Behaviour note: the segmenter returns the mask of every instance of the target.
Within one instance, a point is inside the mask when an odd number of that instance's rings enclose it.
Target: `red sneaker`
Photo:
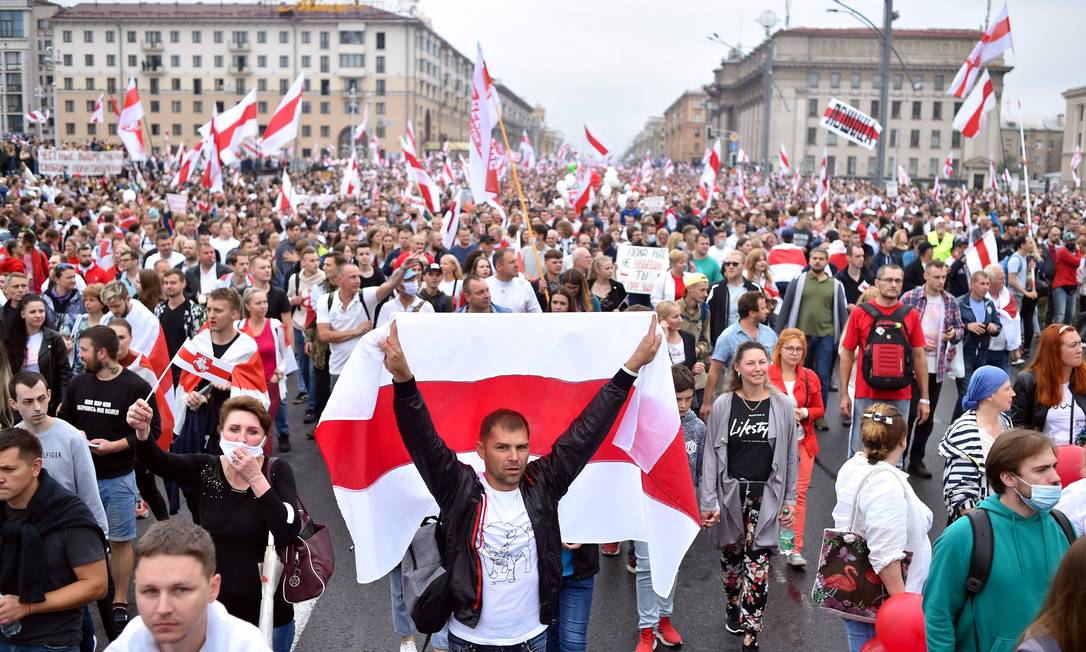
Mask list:
[[[671,623],[670,618],[663,615],[660,619],[656,629],[656,636],[660,643],[668,647],[683,646],[683,639]]]
[[[644,628],[640,630],[638,642],[634,652],[651,652],[655,649],[657,642],[655,634],[652,628]]]
[[[601,545],[601,551],[604,556],[618,556],[620,553],[620,548],[621,542],[616,542],[614,543],[606,543]]]

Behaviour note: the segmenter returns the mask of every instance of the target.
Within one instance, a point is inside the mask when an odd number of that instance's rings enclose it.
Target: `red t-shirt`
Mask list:
[[[841,343],[843,350],[860,351],[856,356],[855,363],[856,369],[855,394],[856,398],[867,398],[891,400],[911,399],[911,386],[898,390],[874,390],[868,386],[863,376],[861,364],[862,349],[864,348],[873,320],[865,311],[858,307],[850,314]],[[909,310],[905,318],[905,326],[911,346],[916,347],[924,347],[926,343],[918,311]],[[871,301],[871,304],[888,316],[903,304],[899,302],[887,308]]]
[[[677,276],[673,273],[671,273],[675,288],[675,300],[678,301],[682,299],[685,291],[685,286],[683,276],[681,274]]]

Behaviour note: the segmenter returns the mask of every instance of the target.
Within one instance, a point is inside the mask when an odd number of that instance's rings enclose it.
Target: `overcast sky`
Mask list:
[[[714,31],[725,41],[749,50],[764,38],[757,17],[767,9],[776,13],[783,28],[785,0],[669,0],[665,1],[625,0],[421,0],[420,11],[431,19],[435,30],[471,59],[476,41],[481,41],[490,71],[525,100],[545,106],[548,126],[561,130],[576,146],[582,142],[581,127],[586,120],[620,151],[626,148],[649,116],[660,115],[685,90],[706,85],[727,48],[705,38]],[[1086,26],[1082,0],[1011,0],[1009,8],[1016,51],[1005,56],[1014,69],[1006,78],[1004,118],[1017,113],[1016,102],[1021,101],[1024,116],[1053,117],[1066,109],[1061,92],[1086,83],[1082,41]],[[987,8],[987,0],[897,0],[898,28],[982,28]],[[790,24],[794,27],[855,27],[860,23],[847,15],[826,13],[832,0],[794,0]],[[883,1],[855,0],[850,4],[881,26]],[[1002,8],[1002,0],[992,0],[992,18]]]

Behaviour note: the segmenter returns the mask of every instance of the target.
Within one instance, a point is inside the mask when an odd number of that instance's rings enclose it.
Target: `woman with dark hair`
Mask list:
[[[157,272],[151,269],[144,269],[139,272],[139,287],[138,300],[151,311],[154,312],[158,305],[164,298],[161,287],[161,281]]]
[[[1086,614],[1083,610],[1082,588],[1086,583],[1086,539],[1080,538],[1065,553],[1053,578],[1047,596],[1039,614],[1022,636],[1017,652],[1068,652],[1086,649]]]
[[[707,428],[700,499],[702,527],[711,528],[709,539],[720,551],[721,576],[726,596],[726,628],[729,633],[743,636],[743,652],[755,652],[767,602],[770,556],[779,550],[780,527],[793,528],[797,486],[797,443],[798,433],[793,402],[775,389],[769,381],[769,356],[760,343],[744,342],[737,347],[729,374],[729,389],[714,400]]]
[[[20,318],[14,319],[5,339],[5,343],[12,372],[26,370],[41,373],[51,393],[48,415],[55,416],[71,377],[71,368],[68,357],[68,351],[62,335],[57,331],[46,326],[46,301],[39,295],[29,294],[22,298],[20,306]]]
[[[485,252],[480,249],[476,249],[466,256],[464,268],[466,271],[465,275],[473,274],[484,279],[492,275],[492,265]]]
[[[574,268],[566,271],[562,276],[562,285],[574,296],[574,304],[571,310],[578,312],[600,312],[600,301],[590,291],[585,276],[578,270]]]
[[[299,504],[293,473],[289,463],[281,458],[272,460],[264,455],[263,445],[271,434],[272,419],[257,398],[238,396],[226,400],[221,407],[218,426],[223,455],[193,454],[176,454],[163,451],[150,436],[151,407],[141,399],[129,408],[126,419],[136,434],[135,451],[138,460],[157,475],[193,488],[197,496],[200,525],[210,533],[215,544],[217,572],[223,577],[218,599],[232,615],[258,626],[261,600],[261,565],[270,532],[274,537],[277,547],[286,546],[296,539],[300,531]],[[273,652],[289,652],[294,638],[293,606],[284,600],[282,589],[275,591],[272,646]]]
[[[574,297],[565,287],[559,286],[555,286],[550,292],[549,312],[554,313],[568,313],[574,311]]]
[[[1050,436],[1054,445],[1070,444],[1081,445],[1086,444],[1086,364],[1083,360],[1082,341],[1074,326],[1053,323],[1043,330],[1038,342],[1036,354],[1029,366],[1016,377],[1013,388],[1015,395],[1011,403],[1010,418],[1015,427],[1037,429]]]

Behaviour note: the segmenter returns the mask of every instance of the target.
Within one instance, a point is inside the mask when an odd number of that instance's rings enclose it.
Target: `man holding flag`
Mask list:
[[[481,474],[459,460],[437,433],[400,345],[395,321],[386,340],[380,344],[386,369],[393,375],[395,419],[405,445],[428,490],[438,502],[444,527],[445,567],[449,575],[449,651],[496,652],[507,649],[543,650],[548,624],[556,618],[558,592],[562,584],[562,543],[558,525],[558,502],[605,439],[623,407],[641,368],[653,360],[660,343],[655,316],[648,330],[627,362],[601,389],[546,454],[529,463],[529,424],[520,412],[499,408],[483,418],[475,448],[486,469]],[[521,565],[520,559],[535,567],[512,575],[498,566]],[[508,579],[494,582],[495,573]]]

